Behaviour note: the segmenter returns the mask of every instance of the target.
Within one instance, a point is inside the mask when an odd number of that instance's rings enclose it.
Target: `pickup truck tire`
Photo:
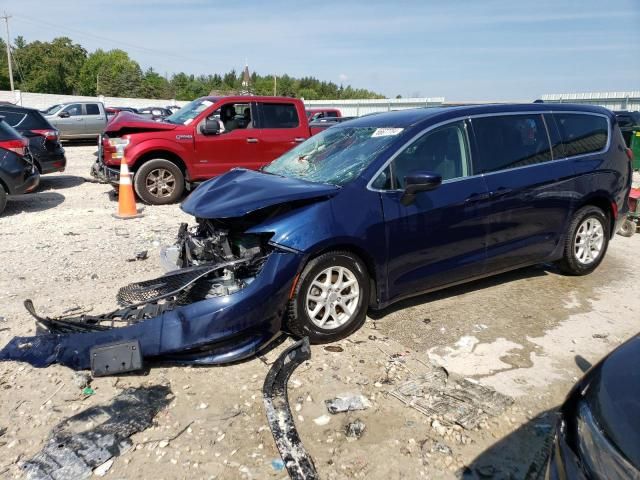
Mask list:
[[[180,168],[174,163],[165,159],[153,159],[146,162],[135,172],[134,179],[134,188],[139,198],[146,203],[154,205],[161,205],[174,203],[181,198],[185,187],[185,181],[184,176]]]
[[[0,215],[2,214],[5,209],[7,201],[7,193],[4,188],[4,187],[1,182],[0,185]]]
[[[299,277],[289,303],[286,327],[293,335],[301,337],[308,336],[311,343],[316,344],[337,341],[349,335],[361,327],[366,318],[370,289],[370,282],[365,265],[359,258],[347,251],[331,251],[312,259],[305,267]]]

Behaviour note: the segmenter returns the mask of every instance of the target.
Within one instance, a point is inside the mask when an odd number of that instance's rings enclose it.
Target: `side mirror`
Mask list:
[[[415,199],[416,194],[420,192],[433,190],[441,185],[442,181],[442,177],[439,173],[424,171],[426,172],[414,172],[405,177],[405,189],[401,199],[401,203],[406,206],[411,204]]]
[[[204,123],[200,127],[200,132],[204,135],[216,135],[220,133],[220,126],[217,119],[206,119]]]
[[[70,117],[70,113],[67,111],[62,111],[64,112],[61,112],[57,115],[61,118],[68,118]]]

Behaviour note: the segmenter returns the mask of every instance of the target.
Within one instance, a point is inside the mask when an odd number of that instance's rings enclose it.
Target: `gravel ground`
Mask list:
[[[616,236],[600,269],[588,277],[565,277],[546,267],[529,268],[413,299],[371,316],[359,332],[333,346],[312,346],[312,358],[296,370],[288,387],[300,435],[322,478],[444,478],[490,476],[497,478],[527,478],[540,462],[557,406],[580,374],[575,358],[582,357],[592,364],[639,329],[640,297],[634,294],[640,278],[640,234],[628,239]],[[276,461],[279,457],[265,419],[261,388],[270,364],[290,340],[258,358],[222,368],[153,367],[148,374],[93,379],[94,395],[83,395],[70,369],[54,366],[43,370],[12,362],[0,363],[0,478],[21,478],[20,464],[40,450],[52,426],[86,408],[106,403],[127,387],[166,385],[172,390],[169,406],[158,414],[155,426],[133,436],[134,448],[116,459],[106,475],[111,478],[287,478]],[[0,346],[16,335],[34,334],[34,323],[22,306],[23,299],[32,298],[39,312],[54,316],[76,307],[100,313],[114,309],[117,289],[130,282],[153,278],[163,273],[158,262],[159,246],[173,242],[179,223],[191,219],[176,206],[146,207],[144,218],[122,221],[111,216],[118,206],[110,196],[110,186],[85,182],[95,149],[89,146],[68,146],[68,171],[43,177],[37,193],[12,199],[0,221],[0,249],[3,273],[0,277]],[[512,406],[469,429],[442,426],[388,394],[405,381],[433,371],[432,363],[443,365],[451,376],[469,377],[515,400]],[[372,404],[367,410],[329,415],[323,401],[344,393],[363,394]],[[358,418],[367,426],[360,439],[347,438],[344,429]],[[140,250],[148,250],[149,260],[128,262]]]

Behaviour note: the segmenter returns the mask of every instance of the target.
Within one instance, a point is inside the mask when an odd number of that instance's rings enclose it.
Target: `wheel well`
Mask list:
[[[0,184],[3,188],[6,194],[8,195],[9,193],[9,189],[6,183],[0,178]]]
[[[333,251],[345,251],[351,253],[361,259],[365,265],[370,281],[370,294],[369,305],[376,305],[378,302],[378,298],[375,263],[369,254],[363,249],[351,244],[340,244],[336,245],[331,245],[322,249],[314,253],[309,259],[315,258],[325,253]]]
[[[614,214],[612,204],[610,200],[603,196],[599,196],[588,199],[582,206],[582,207],[590,205],[600,208],[606,214],[609,221],[609,233],[610,237],[614,234],[615,222]]]
[[[144,163],[149,160],[154,159],[164,159],[170,161],[178,166],[182,172],[186,180],[187,177],[187,169],[185,164],[183,160],[177,155],[172,152],[164,150],[155,150],[146,153],[140,156],[136,162],[133,169],[136,170]]]

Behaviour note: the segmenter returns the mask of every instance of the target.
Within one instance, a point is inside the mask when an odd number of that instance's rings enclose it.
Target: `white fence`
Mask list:
[[[72,102],[77,101],[101,101],[107,106],[126,106],[142,108],[142,107],[175,105],[182,106],[188,102],[182,101],[177,101],[174,99],[151,99],[131,98],[109,97],[100,96],[96,97],[71,95],[46,94],[23,92],[17,90],[13,92],[9,91],[0,91],[0,102],[4,101],[28,107],[39,109],[44,109],[55,104]]]
[[[435,107],[443,105],[444,101],[444,97],[436,97],[432,98],[412,98],[390,99],[373,99],[351,100],[304,100],[306,108],[336,108],[340,110],[343,116],[359,116],[367,114],[388,111],[424,107]]]
[[[16,91],[0,91],[0,101],[15,103],[28,107],[43,109],[55,104],[77,101],[101,101],[108,106],[124,106],[139,107],[177,105],[182,106],[188,102],[171,99],[152,99],[105,97],[95,97],[32,93]],[[370,113],[424,107],[434,107],[446,105],[453,105],[460,102],[445,102],[445,97],[433,97],[429,98],[372,99],[350,100],[304,100],[307,108],[339,108],[343,116],[360,116]],[[604,106],[613,110],[640,110],[640,91],[631,91],[627,92],[606,92],[551,94],[546,94],[541,97],[546,103],[578,103]]]
[[[640,91],[631,91],[627,92],[602,92],[580,93],[554,94],[544,94],[541,98],[544,102],[553,103],[571,103],[588,104],[602,106],[614,110],[623,110],[636,111],[640,110]]]

